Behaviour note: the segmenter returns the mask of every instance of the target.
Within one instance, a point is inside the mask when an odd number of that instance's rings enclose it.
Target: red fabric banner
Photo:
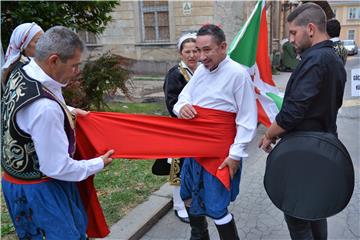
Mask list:
[[[230,184],[230,178],[228,168],[222,170],[218,170],[219,166],[228,155],[229,149],[234,140],[236,132],[235,117],[235,113],[226,112],[218,110],[203,108],[195,106],[198,114],[194,119],[189,120],[179,119],[168,117],[105,112],[92,112],[84,117],[78,117],[76,130],[77,146],[76,159],[87,159],[104,154],[107,150],[114,149],[113,158],[144,159],[152,159],[172,157],[174,158],[185,157],[194,157],[208,172],[217,177],[229,190]],[[96,191],[93,185],[93,177],[79,184],[80,192],[89,218],[88,233],[89,237],[105,237],[109,232],[101,208],[96,195]]]

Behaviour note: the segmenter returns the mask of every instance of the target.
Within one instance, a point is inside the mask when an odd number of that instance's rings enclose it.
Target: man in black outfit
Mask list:
[[[342,60],[344,65],[346,64],[347,56],[347,51],[339,37],[340,35],[341,27],[340,22],[336,19],[331,19],[327,21],[327,23],[326,30],[328,35],[329,35],[330,39],[333,43],[333,46],[335,50],[338,55]]]
[[[299,64],[292,74],[286,88],[283,104],[281,109],[275,120],[260,141],[259,145],[265,152],[270,152],[272,148],[271,144],[276,142],[278,136],[287,134],[296,131],[315,131],[328,132],[337,135],[337,128],[336,121],[338,110],[341,107],[346,78],[346,73],[342,61],[336,54],[333,48],[333,43],[329,40],[326,31],[326,17],[324,12],[318,5],[311,3],[301,4],[287,18],[289,29],[289,40],[295,46],[296,50],[301,56],[301,60]],[[313,221],[296,218],[285,214],[285,218],[292,239],[327,239],[327,219],[322,219]]]

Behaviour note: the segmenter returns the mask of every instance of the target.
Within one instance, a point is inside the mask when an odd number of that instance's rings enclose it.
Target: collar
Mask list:
[[[333,42],[329,40],[325,40],[323,41],[318,43],[307,49],[302,53],[300,54],[301,58],[302,59],[303,59],[311,52],[317,49],[318,49],[326,47],[331,47],[332,49],[333,45]]]
[[[192,76],[193,74],[193,73],[191,69],[186,65],[184,61],[180,61],[179,65],[181,65],[179,66],[185,69],[191,73]]]
[[[30,59],[32,60],[25,66],[24,67],[25,72],[32,78],[38,81],[47,88],[53,93],[60,99],[63,100],[62,94],[61,92],[61,88],[66,86],[66,84],[62,84],[58,82],[45,73],[41,67],[36,63],[34,59]]]
[[[217,72],[221,67],[222,69],[222,66],[226,64],[230,59],[231,58],[227,55],[218,65],[216,68],[210,71],[209,69],[206,69],[210,72],[208,73],[213,73]]]
[[[333,42],[339,42],[340,41],[339,37],[336,37],[328,39]]]

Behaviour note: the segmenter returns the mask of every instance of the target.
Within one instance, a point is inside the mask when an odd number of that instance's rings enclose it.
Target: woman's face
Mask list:
[[[34,57],[35,55],[35,46],[39,38],[42,36],[43,32],[41,31],[37,33],[36,33],[30,42],[24,50],[24,52],[25,56],[30,57]]]
[[[186,42],[185,44],[184,42],[183,48],[180,54],[181,60],[193,71],[196,69],[199,58],[199,54],[197,49],[196,46],[195,42]]]

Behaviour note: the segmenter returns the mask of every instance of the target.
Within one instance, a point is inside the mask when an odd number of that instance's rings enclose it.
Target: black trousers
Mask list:
[[[327,221],[326,219],[316,220],[314,221],[299,219],[285,214],[285,218],[290,234],[292,240],[326,240],[327,238]]]

